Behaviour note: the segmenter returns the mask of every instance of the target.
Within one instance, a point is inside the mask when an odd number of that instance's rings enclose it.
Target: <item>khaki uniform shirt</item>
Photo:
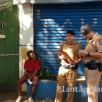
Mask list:
[[[74,50],[76,52],[80,50],[81,48],[81,46],[78,42],[74,41],[70,44],[69,45],[67,41],[65,42],[63,42],[59,50],[61,50],[65,52],[72,58],[76,57],[75,56],[72,52],[71,50]],[[61,60],[61,65],[65,64],[69,64],[67,63],[63,60]]]
[[[95,34],[91,40],[87,40],[85,50],[89,52],[95,53],[96,52],[100,52],[101,54],[102,50],[102,36],[101,36],[97,33],[95,33]],[[89,56],[83,58],[83,62],[86,63],[90,61],[91,60],[95,60],[96,62],[100,62],[100,60],[92,58]]]

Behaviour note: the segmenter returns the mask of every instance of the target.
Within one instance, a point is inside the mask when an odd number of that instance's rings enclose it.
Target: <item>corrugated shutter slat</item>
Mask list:
[[[58,49],[59,48],[62,41],[65,41],[65,34],[68,29],[72,29],[74,30],[76,35],[75,40],[81,43],[83,48],[85,47],[86,38],[85,40],[80,33],[80,26],[83,24],[91,24],[94,30],[98,32],[98,33],[102,35],[102,2],[93,2],[95,3],[89,2],[91,3],[81,3],[63,4],[35,4],[34,7],[34,46],[35,50],[40,57],[44,62],[44,65],[50,68],[51,72],[51,73],[55,73],[57,74],[60,63],[57,57],[57,53]],[[79,66],[78,73],[79,75],[83,75],[84,73],[84,65],[81,63]]]

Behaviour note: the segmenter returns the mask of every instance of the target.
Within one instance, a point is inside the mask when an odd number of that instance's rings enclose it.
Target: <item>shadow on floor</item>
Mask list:
[[[13,92],[11,93],[6,93],[0,94],[0,102],[15,102],[18,96],[17,92]],[[21,102],[28,102],[26,94],[26,92],[23,92],[22,95],[23,98]],[[34,102],[53,102],[55,101],[49,100],[34,100]]]
[[[0,102],[15,102],[15,101],[18,96],[17,92],[12,92],[14,93],[6,93],[0,94]],[[27,100],[26,93],[24,91],[22,94],[23,97],[22,102],[28,102],[24,100]]]

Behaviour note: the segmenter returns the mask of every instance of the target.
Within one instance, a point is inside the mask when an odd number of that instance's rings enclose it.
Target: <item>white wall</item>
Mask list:
[[[19,28],[20,26],[19,30],[20,28],[19,35],[19,52],[21,55],[19,57],[19,74],[20,72],[19,77],[20,77],[24,74],[23,65],[24,67],[24,62],[26,59],[26,52],[29,50],[33,50],[33,33],[34,35],[33,28],[33,5],[29,4],[24,4],[26,5],[18,5],[19,11]],[[26,91],[26,85],[23,85],[23,91]]]

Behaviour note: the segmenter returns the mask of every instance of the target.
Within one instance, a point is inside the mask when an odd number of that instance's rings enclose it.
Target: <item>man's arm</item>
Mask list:
[[[81,57],[74,63],[76,64],[80,63],[82,61],[83,57]]]
[[[78,54],[85,57],[88,56],[89,56],[96,59],[101,59],[102,57],[102,52],[94,52],[96,53],[86,51],[84,50],[79,50]]]
[[[36,75],[38,71],[36,69],[33,74],[30,79],[31,79]]]
[[[26,69],[25,68],[25,73],[28,78],[29,78],[29,75]]]
[[[90,52],[87,52],[87,55],[93,58],[97,59],[101,59],[102,57],[102,53],[98,52],[94,53]]]
[[[40,70],[40,63],[38,59],[35,63],[35,70],[33,74],[30,79],[32,79],[36,74],[37,76],[38,70]]]
[[[27,71],[28,68],[27,59],[24,64],[24,70],[27,77],[29,78],[29,75]]]
[[[28,73],[26,69],[25,72],[26,76],[27,75],[30,80],[36,75],[38,71],[36,69],[34,72],[32,76],[28,76],[30,75]]]

